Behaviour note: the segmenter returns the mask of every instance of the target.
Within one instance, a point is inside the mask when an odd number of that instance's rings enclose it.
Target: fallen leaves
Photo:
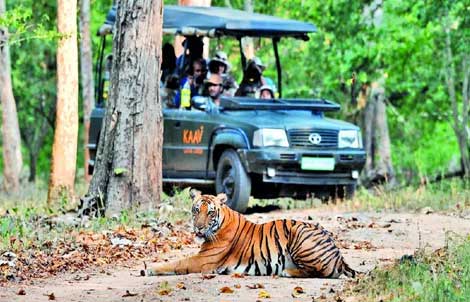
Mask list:
[[[161,236],[159,225],[153,228],[145,227],[133,229],[122,226],[112,230],[97,232],[83,230],[79,231],[69,230],[60,239],[43,242],[23,249],[17,240],[18,247],[14,250],[4,253],[0,258],[0,284],[13,280],[17,281],[28,280],[32,278],[46,278],[61,272],[80,272],[85,268],[91,266],[117,265],[122,264],[131,259],[142,259],[157,251],[167,251],[177,249],[193,242],[193,237],[186,227],[166,223],[161,227],[165,229],[165,236]],[[86,276],[80,280],[87,280]]]

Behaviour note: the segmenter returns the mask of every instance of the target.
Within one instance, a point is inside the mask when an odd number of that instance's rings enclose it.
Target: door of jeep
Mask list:
[[[205,178],[208,158],[209,146],[211,134],[217,125],[214,114],[208,113],[203,111],[193,110],[165,109],[164,114],[164,134],[163,157],[164,162],[163,166],[164,170],[164,177],[175,178]]]

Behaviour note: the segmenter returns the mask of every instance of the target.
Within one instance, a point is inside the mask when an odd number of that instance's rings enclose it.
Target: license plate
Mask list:
[[[304,170],[326,171],[333,171],[335,166],[335,159],[332,157],[324,157],[326,158],[318,157],[302,157],[301,162],[301,169]]]

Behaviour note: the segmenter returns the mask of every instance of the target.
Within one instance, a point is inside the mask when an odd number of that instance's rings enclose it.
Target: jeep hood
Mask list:
[[[222,113],[228,119],[233,123],[239,123],[251,126],[255,128],[283,128],[287,130],[296,129],[314,128],[321,129],[330,129],[335,130],[352,129],[359,130],[359,128],[353,124],[338,120],[323,117],[321,114],[308,111],[290,110],[274,111],[256,110],[254,111],[226,111]]]

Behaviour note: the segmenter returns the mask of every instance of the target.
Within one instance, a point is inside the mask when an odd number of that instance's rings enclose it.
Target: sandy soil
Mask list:
[[[264,277],[254,277],[236,278],[232,276],[216,276],[210,280],[197,273],[184,276],[152,277],[140,277],[139,272],[143,265],[138,265],[127,268],[113,268],[85,271],[78,274],[65,274],[46,280],[38,280],[29,285],[21,285],[13,284],[8,287],[0,289],[0,301],[48,301],[51,292],[57,301],[233,301],[309,301],[334,297],[344,284],[347,279],[299,279]],[[316,221],[335,234],[339,245],[348,263],[357,270],[365,272],[379,265],[384,265],[407,254],[411,254],[420,247],[435,249],[444,246],[450,233],[464,235],[470,233],[470,219],[466,219],[438,214],[389,214],[358,212],[323,212],[314,209],[310,210],[275,211],[261,214],[249,214],[249,219],[259,222],[288,217],[295,219]],[[163,257],[172,259],[196,252],[198,247],[192,246]],[[294,287],[302,287],[304,294],[294,294]],[[220,293],[223,287],[229,287],[234,293]],[[19,289],[24,289],[26,295],[18,295]],[[264,288],[254,288],[258,284]]]

